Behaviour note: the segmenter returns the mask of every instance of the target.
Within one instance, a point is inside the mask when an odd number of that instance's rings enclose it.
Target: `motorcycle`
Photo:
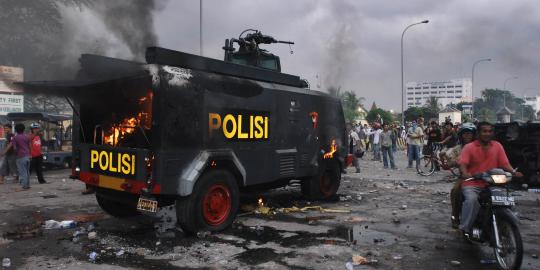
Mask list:
[[[469,240],[482,243],[489,243],[493,248],[498,267],[503,270],[510,270],[519,269],[522,263],[523,255],[523,246],[518,224],[519,222],[511,207],[515,206],[515,199],[510,195],[510,191],[508,185],[512,178],[512,174],[499,169],[493,169],[489,171],[475,175],[463,181],[482,179],[490,185],[479,194],[479,200],[481,207],[473,226],[472,232],[468,238]]]

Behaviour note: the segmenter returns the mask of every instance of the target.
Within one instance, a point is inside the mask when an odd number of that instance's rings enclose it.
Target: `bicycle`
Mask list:
[[[456,177],[460,175],[459,168],[454,166],[450,166],[443,160],[439,159],[439,154],[443,147],[443,145],[439,143],[434,143],[430,145],[431,154],[423,155],[419,163],[416,168],[418,173],[423,176],[428,176],[432,175],[437,167],[438,167],[444,170],[448,170]]]

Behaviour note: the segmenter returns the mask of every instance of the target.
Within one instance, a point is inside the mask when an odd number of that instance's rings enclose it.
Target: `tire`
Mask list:
[[[515,270],[520,269],[523,257],[523,246],[521,236],[515,219],[511,215],[513,214],[508,210],[506,209],[502,211],[499,211],[497,215],[497,227],[499,234],[499,238],[503,247],[502,252],[498,252],[496,247],[494,247],[494,252],[497,262],[498,268],[502,270]],[[511,259],[508,252],[512,253],[513,260],[509,263],[506,259]]]
[[[420,163],[416,166],[417,173],[423,176],[429,176],[433,174],[435,170],[435,165],[433,159],[430,157],[432,156],[424,156],[420,159]]]
[[[304,196],[311,200],[327,200],[333,198],[336,194],[339,188],[340,184],[341,176],[341,171],[337,159],[321,160],[319,163],[323,165],[319,168],[319,173],[316,175],[307,179],[304,179],[301,184],[301,189]]]
[[[177,199],[176,204],[177,219],[178,223],[185,232],[194,234],[200,231],[221,231],[230,226],[234,220],[239,207],[239,188],[235,177],[230,173],[224,170],[211,170],[203,174],[196,183],[190,196]]]
[[[100,195],[99,192],[96,192],[96,199],[98,203],[102,210],[103,210],[108,214],[115,217],[120,218],[124,218],[129,217],[136,216],[140,214],[137,210],[135,205],[125,204],[112,200],[108,199],[105,197]]]

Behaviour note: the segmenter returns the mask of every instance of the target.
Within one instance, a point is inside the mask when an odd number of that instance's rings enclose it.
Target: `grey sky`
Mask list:
[[[279,39],[295,41],[294,54],[290,54],[288,45],[273,45],[270,50],[281,56],[283,71],[308,79],[312,89],[317,89],[316,73],[322,78],[322,89],[332,84],[346,90],[354,90],[358,95],[366,98],[365,104],[370,105],[373,101],[387,109],[400,110],[400,39],[402,30],[409,24],[428,18],[431,23],[410,28],[405,37],[405,81],[422,81],[443,80],[471,76],[471,65],[475,60],[488,57],[494,61],[477,65],[475,80],[476,95],[485,87],[502,88],[505,79],[516,75],[519,79],[508,82],[508,87],[521,96],[525,88],[536,88],[527,91],[527,95],[540,94],[540,81],[539,77],[540,55],[537,51],[540,46],[540,8],[536,1],[507,1],[467,0],[445,1],[419,0],[410,1],[296,0],[274,0],[270,1],[254,0],[204,0],[204,56],[222,59],[224,39],[237,36],[243,29],[256,28]],[[199,50],[199,1],[169,0],[156,12],[155,26],[160,46],[197,54]]]

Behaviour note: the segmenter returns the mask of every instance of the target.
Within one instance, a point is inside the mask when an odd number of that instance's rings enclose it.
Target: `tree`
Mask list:
[[[439,100],[438,98],[434,96],[430,96],[428,100],[426,100],[426,102],[424,106],[426,108],[430,111],[437,114],[439,113],[441,108],[440,107]]]
[[[342,106],[346,122],[351,123],[355,121],[360,115],[358,108],[363,105],[362,104],[365,99],[362,97],[357,97],[355,93],[352,91],[347,91],[342,94],[341,93]]]
[[[505,106],[515,113],[512,119],[515,120],[520,119],[526,121],[534,118],[534,114],[532,109],[530,106],[526,105],[524,100],[514,96],[512,92],[506,90],[494,89],[486,89],[482,91],[482,98],[477,98],[474,102],[474,116],[476,119],[494,122],[496,121],[496,112]]]
[[[390,112],[380,108],[376,108],[369,111],[366,117],[366,120],[369,122],[374,122],[377,118],[378,115],[380,115],[383,120],[384,123],[392,123],[393,121],[393,116]]]

